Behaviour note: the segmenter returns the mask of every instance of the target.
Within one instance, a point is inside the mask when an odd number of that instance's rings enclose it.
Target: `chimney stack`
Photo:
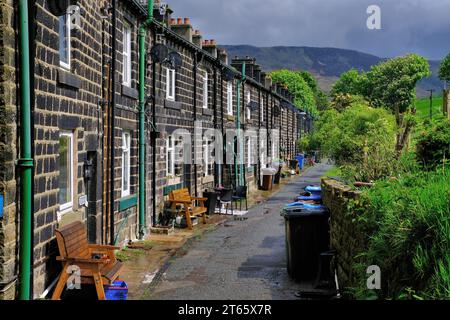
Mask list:
[[[176,24],[171,25],[171,29],[177,34],[185,39],[190,42],[193,42],[193,36],[192,27],[190,23],[190,19],[188,18],[184,18],[184,19],[179,17]]]
[[[193,43],[200,48],[202,48],[202,36],[199,30],[195,30],[193,35],[192,38]]]
[[[222,63],[226,65],[228,65],[228,54],[226,50],[224,49],[218,49],[218,55],[221,62]]]
[[[218,51],[217,44],[216,40],[212,39],[210,40],[204,40],[203,45],[203,50],[204,50],[209,53],[209,54],[215,58],[219,57],[218,56]]]

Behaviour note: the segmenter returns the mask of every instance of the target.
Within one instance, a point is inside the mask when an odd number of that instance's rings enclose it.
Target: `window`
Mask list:
[[[205,139],[203,141],[203,146],[204,170],[204,176],[206,177],[210,175],[211,175],[212,171],[211,161],[209,153],[209,147],[210,141],[209,141]]]
[[[131,149],[130,151],[131,143],[131,136],[129,132],[123,132],[122,135],[122,197],[125,197],[130,195],[130,171],[131,173],[130,157]]]
[[[170,176],[174,176],[174,166],[175,152],[174,148],[173,137],[171,136],[169,136],[167,142],[167,154],[166,161],[167,175]]]
[[[208,108],[208,74],[206,71],[204,78],[203,79],[203,106],[204,108]]]
[[[167,68],[166,79],[166,98],[169,100],[175,101],[175,80],[176,74],[175,76],[175,71],[176,70]]]
[[[261,122],[264,122],[264,110],[265,106],[264,99],[263,97],[261,101],[260,112],[261,118]]]
[[[246,140],[247,150],[247,160],[249,169],[251,167],[252,167],[254,161],[253,160],[253,152],[252,148],[251,139],[249,136]]]
[[[71,15],[67,14],[59,17],[59,50],[60,66],[69,70],[71,65],[70,63],[71,57],[71,52],[70,54],[71,49],[70,22],[70,16]]]
[[[59,140],[59,166],[60,170],[59,181],[59,195],[60,211],[62,212],[71,210],[73,206],[74,167],[73,132],[61,132]]]
[[[173,136],[169,136],[167,140],[166,147],[166,172],[168,177],[172,177],[172,178],[181,176],[182,172],[182,166],[180,163],[176,163],[176,155],[181,156],[182,156],[182,148],[179,147],[180,143],[181,143],[180,140],[176,140]]]
[[[251,105],[250,107],[251,99],[251,94],[249,91],[247,94],[247,119],[250,120],[251,118]]]
[[[230,80],[227,85],[227,114],[229,115],[233,115],[233,84]]]
[[[131,86],[131,67],[132,69],[131,62],[131,28],[129,24],[128,23],[124,23],[123,36],[123,84],[127,86]]]

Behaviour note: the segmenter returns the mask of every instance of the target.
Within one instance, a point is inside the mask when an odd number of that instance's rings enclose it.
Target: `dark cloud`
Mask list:
[[[383,57],[391,57],[415,51],[431,59],[440,59],[450,51],[450,0],[278,0],[163,0],[173,8],[175,17],[190,17],[195,28],[201,29],[207,39],[217,39],[220,44],[247,44],[259,46],[272,46],[277,45],[300,46],[335,47],[359,50]],[[382,13],[382,30],[368,30],[366,26],[367,15],[366,10],[369,5],[379,5]]]

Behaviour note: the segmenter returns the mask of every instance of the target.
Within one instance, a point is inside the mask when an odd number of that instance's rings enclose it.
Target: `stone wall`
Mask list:
[[[364,247],[364,236],[357,230],[354,220],[355,216],[348,209],[349,201],[359,199],[360,195],[360,191],[355,191],[342,183],[335,180],[327,179],[322,179],[323,200],[325,205],[330,209],[331,217],[331,247],[337,251],[337,271],[340,287],[343,289],[355,286],[357,280],[357,276],[353,267],[356,262],[356,256],[361,253]]]
[[[16,190],[17,186],[16,175],[16,170],[14,162],[17,157],[17,146],[14,137],[17,130],[17,93],[16,86],[17,74],[15,64],[17,57],[15,50],[16,44],[16,32],[14,26],[15,25],[14,4],[14,0],[0,0],[0,100],[0,194],[4,196],[4,212],[3,219],[0,218],[0,300],[5,299],[14,299],[16,286],[16,257],[18,230],[16,227],[17,215]]]

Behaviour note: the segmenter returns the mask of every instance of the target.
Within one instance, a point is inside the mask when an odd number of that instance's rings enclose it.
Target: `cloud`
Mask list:
[[[205,38],[218,40],[219,44],[248,44],[258,46],[272,46],[276,45],[299,46],[335,47],[358,50],[384,57],[391,57],[415,51],[431,59],[440,59],[450,52],[450,0],[278,0],[166,0],[174,11],[174,17],[190,17],[195,28],[201,30]],[[368,30],[366,26],[368,16],[366,12],[368,5],[377,5],[381,7],[382,21],[382,30]]]

